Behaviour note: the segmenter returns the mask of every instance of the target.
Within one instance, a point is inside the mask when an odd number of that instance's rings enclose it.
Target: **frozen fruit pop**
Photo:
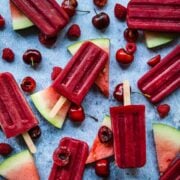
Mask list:
[[[49,178],[49,180],[74,180],[80,180],[82,179],[85,166],[85,164],[88,154],[88,146],[85,142],[67,137],[66,137],[61,140],[59,145],[57,149],[54,151],[53,158],[54,161]]]
[[[51,112],[51,117],[53,117],[57,113],[60,108],[59,108],[65,101],[67,99],[72,102],[73,102],[78,105],[80,105],[85,96],[95,81],[99,73],[104,67],[106,63],[108,60],[108,56],[107,52],[106,52],[99,47],[92,43],[87,41],[88,42],[83,43],[79,49],[76,53],[71,59],[51,86],[60,94],[65,97],[60,99],[54,107]]]
[[[19,135],[22,134],[26,142],[30,149],[34,152],[35,150],[33,143],[28,135],[27,131],[34,127],[38,125],[38,122],[32,111],[27,103],[18,86],[12,74],[6,72],[4,73],[0,73],[0,121],[0,125],[3,131],[7,138],[14,137]]]
[[[180,1],[178,0],[131,0],[128,5],[127,16],[127,23],[129,28],[153,31],[172,32],[180,32]]]
[[[53,36],[57,35],[58,32],[66,26],[69,21],[69,18],[67,14],[59,5],[55,0],[11,0],[18,8],[19,9],[34,23],[45,35],[49,36]]]
[[[180,180],[180,158],[176,160],[165,172],[160,178],[160,180]]]
[[[141,167],[145,164],[146,160],[146,144],[145,123],[145,106],[143,105],[130,105],[130,90],[129,83],[128,81],[124,81],[123,85],[124,101],[124,106],[115,107],[111,107],[110,109],[110,113],[114,139],[114,151],[116,164],[121,168],[134,168]]]
[[[164,57],[160,63],[159,63],[148,72],[142,77],[140,78],[138,82],[138,86],[139,88],[146,97],[154,104],[159,102],[169,95],[174,91],[180,87],[180,45],[177,45],[176,48],[165,57]]]

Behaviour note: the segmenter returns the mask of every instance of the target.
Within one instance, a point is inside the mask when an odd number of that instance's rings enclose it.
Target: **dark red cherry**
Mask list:
[[[57,36],[51,37],[50,37],[46,35],[41,32],[40,34],[39,32],[39,37],[38,35],[40,43],[48,47],[50,47],[54,45],[57,40]]]
[[[131,54],[127,54],[129,53],[125,50],[121,48],[122,49],[119,49],[116,53],[116,61],[123,64],[127,64],[125,65],[132,63],[134,59],[134,56]]]
[[[38,50],[32,49],[30,49],[26,51],[23,55],[23,61],[27,64],[29,64],[34,67],[35,66],[39,64],[41,62],[42,58],[41,54]]]
[[[96,6],[100,7],[100,8],[105,6],[107,4],[108,0],[93,0],[93,1]]]
[[[71,120],[71,121],[76,122],[81,122],[85,119],[85,115],[83,107],[75,104],[72,104],[70,108],[68,113],[69,117]]]
[[[124,34],[124,38],[129,42],[136,42],[138,38],[139,34],[138,36],[138,31],[133,29],[127,28],[126,30],[125,28]]]
[[[70,17],[74,16],[74,15],[76,12],[76,7],[78,6],[78,2],[75,0],[64,0],[61,5],[62,7],[66,12],[69,16]]]
[[[103,159],[98,161],[97,161],[95,165],[95,171],[98,176],[103,177],[108,177],[110,172],[109,165],[109,161],[107,159]]]
[[[113,95],[115,99],[116,99],[121,102],[123,102],[123,83],[118,84],[116,87],[115,87]]]
[[[26,92],[30,93],[34,91],[36,87],[36,81],[31,77],[25,77],[22,81],[21,86],[22,90]]]
[[[38,139],[41,135],[41,130],[39,126],[37,126],[33,128],[28,131],[28,132],[32,139]]]
[[[106,126],[102,126],[99,130],[98,132],[98,136],[101,143],[106,143],[104,144],[111,143],[112,143],[113,138],[113,134],[111,129]]]
[[[102,12],[98,14],[97,14],[92,18],[92,22],[94,26],[95,27],[100,30],[104,29],[108,27],[110,23],[110,19],[108,15],[109,14],[107,14],[103,12]]]

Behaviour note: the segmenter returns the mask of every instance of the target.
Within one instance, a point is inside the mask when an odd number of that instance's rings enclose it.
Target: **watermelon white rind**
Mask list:
[[[17,154],[12,156],[5,160],[0,164],[0,175],[5,178],[9,180],[33,180],[39,180],[40,178],[36,167],[32,156],[29,152],[28,149]]]
[[[96,80],[95,83],[99,89],[104,95],[104,96],[108,97],[109,95],[109,61],[108,61],[105,66],[103,70],[103,71],[100,72],[99,75]],[[93,39],[87,40],[95,44],[101,48],[109,54],[110,48],[110,40],[106,38],[101,38],[97,39]],[[68,51],[73,55],[76,53],[84,41],[80,41],[67,47]]]
[[[144,32],[146,45],[149,48],[154,48],[160,46],[161,46],[170,42],[174,40],[175,39],[175,35],[173,34],[168,33],[156,32],[152,32],[146,31]]]
[[[159,123],[153,123],[154,140],[155,142],[157,157],[159,169],[160,173],[163,173],[167,168],[180,151],[180,130],[168,125]]]
[[[32,26],[33,26],[33,24],[20,10],[10,1],[9,0],[10,4],[10,9],[11,13],[12,21],[13,30],[20,30],[28,28]]]
[[[31,94],[31,98],[33,102],[37,109],[44,118],[50,123],[54,126],[58,128],[62,128],[63,125],[68,111],[70,106],[70,102],[68,101],[65,102],[65,103],[59,111],[56,116],[52,118],[52,117],[49,116],[50,112],[60,97],[59,93],[58,93],[51,87],[49,87],[39,92],[35,93],[32,96]]]

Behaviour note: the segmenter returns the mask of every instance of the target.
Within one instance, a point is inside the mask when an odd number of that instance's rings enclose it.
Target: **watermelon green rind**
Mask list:
[[[101,159],[107,158],[113,156],[114,152],[113,150],[113,146],[112,144],[110,145],[106,145],[100,142],[98,136],[99,135],[97,135],[90,150],[90,152],[86,162],[86,164],[89,164]],[[104,120],[103,121],[101,126],[106,126],[110,128],[111,130],[111,121],[109,116],[105,116]]]
[[[23,151],[10,157],[2,162],[0,165],[0,175],[4,177],[5,178],[13,180],[18,179],[16,178],[21,179],[26,178],[23,176],[29,176],[30,174],[31,172],[31,177],[27,178],[28,179],[33,178],[34,180],[38,180],[40,179],[32,156],[29,152],[30,151],[26,150],[24,151]],[[27,171],[29,174],[25,174]],[[24,171],[23,169],[24,167]],[[26,172],[24,172],[25,170]]]
[[[50,123],[54,126],[58,128],[62,128],[63,125],[68,111],[70,106],[70,102],[68,101],[66,101],[62,108],[59,111],[55,117],[50,117],[49,114],[52,108],[60,97],[60,95],[51,87],[49,87],[39,92],[35,93],[32,95],[31,96],[32,101],[37,109],[44,118]]]
[[[153,123],[154,140],[155,140],[156,149],[158,164],[160,172],[161,173],[163,173],[167,168],[172,161],[180,151],[180,130],[168,125],[159,123]]]
[[[99,39],[93,39],[87,40],[91,42],[92,42],[100,47],[105,50],[107,50],[107,52],[109,52],[110,40],[111,39],[105,38],[101,38]],[[80,41],[78,42],[73,44],[67,47],[68,50],[72,55],[75,54],[80,47],[84,41]]]
[[[175,39],[175,35],[173,34],[168,33],[156,32],[145,31],[144,34],[145,34],[145,38],[146,46],[149,48],[154,48],[168,43],[174,40]]]

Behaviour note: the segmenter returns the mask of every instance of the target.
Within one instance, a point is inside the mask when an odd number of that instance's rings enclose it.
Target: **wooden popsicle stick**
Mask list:
[[[33,142],[29,134],[27,133],[29,132],[26,132],[22,134],[23,138],[29,149],[31,153],[34,153],[32,154],[36,153],[36,147]]]
[[[123,97],[124,105],[131,105],[130,89],[130,84],[128,80],[125,80],[123,83]]]
[[[61,96],[54,106],[50,112],[50,115],[49,113],[50,118],[52,118],[56,116],[56,115],[63,105],[67,100],[65,97]]]

